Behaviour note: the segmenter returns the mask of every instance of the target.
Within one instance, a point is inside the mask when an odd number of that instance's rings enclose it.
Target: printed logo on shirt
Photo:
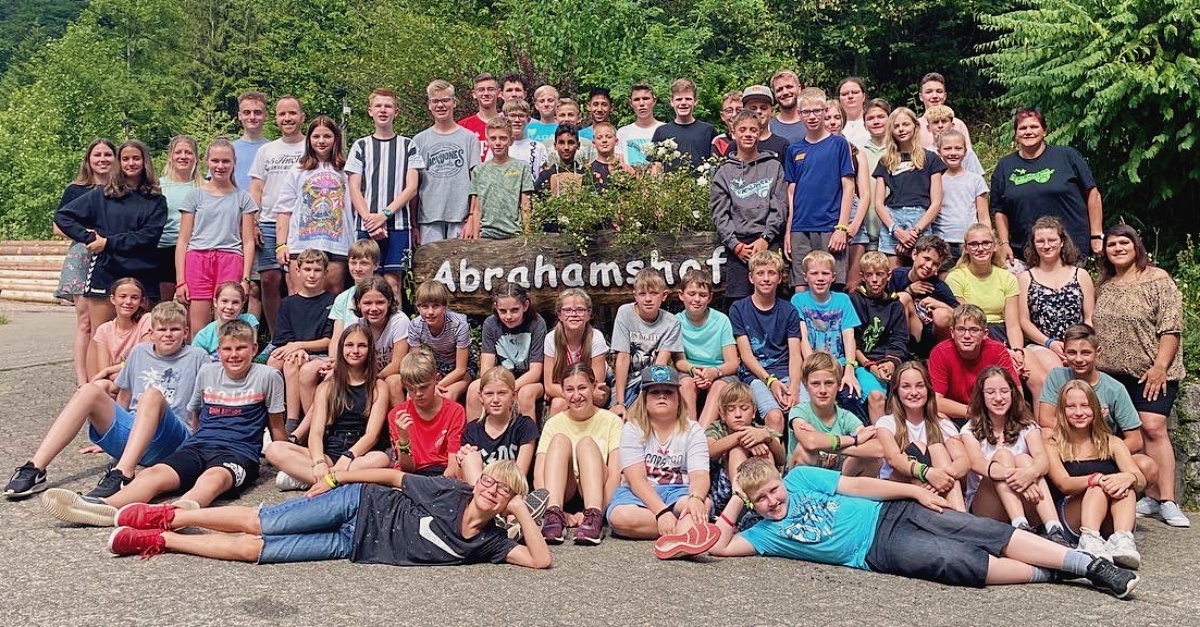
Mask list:
[[[1019,186],[1031,183],[1045,184],[1049,182],[1055,171],[1053,168],[1047,168],[1034,172],[1029,172],[1022,168],[1018,168],[1013,171],[1009,178],[1014,185]]]
[[[425,159],[426,169],[426,174],[435,178],[450,178],[458,175],[466,163],[465,149],[460,145],[452,143],[439,143],[431,146]]]
[[[176,398],[180,375],[173,367],[160,371],[156,368],[149,368],[139,374],[139,380],[143,385],[144,389],[156,389],[161,393],[167,405],[174,405]]]
[[[346,190],[345,181],[335,172],[329,171],[318,173],[303,183],[301,193],[301,205],[298,219],[294,221],[298,223],[297,237],[299,242],[341,241],[345,227],[344,223]]]
[[[644,461],[647,477],[661,485],[686,484],[685,477],[679,470],[684,467],[685,459],[685,453],[672,454],[669,446],[658,444],[656,452],[644,454]]]
[[[797,152],[793,159],[793,163],[799,163],[803,162],[806,158],[806,153],[802,152]]]
[[[769,177],[753,181],[747,182],[742,179],[736,179],[732,181],[731,193],[738,198],[743,199],[753,196],[765,199],[769,197],[773,179]]]
[[[807,494],[793,494],[785,518],[779,523],[779,532],[788,539],[807,544],[817,543],[833,535],[838,506],[837,502],[828,496]]]
[[[433,516],[425,516],[420,519],[419,526],[419,535],[423,538],[443,551],[456,558],[463,559],[464,556],[457,553],[440,537],[436,534],[432,528]]]

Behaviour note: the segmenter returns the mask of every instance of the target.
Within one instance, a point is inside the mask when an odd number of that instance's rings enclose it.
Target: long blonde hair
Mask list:
[[[554,370],[552,374],[552,382],[561,383],[565,378],[570,365],[567,358],[567,350],[566,330],[563,324],[561,314],[558,314],[559,320],[553,330],[554,338],[553,343],[556,357]],[[556,301],[556,315],[561,309],[565,300],[569,298],[577,298],[583,301],[586,308],[590,311],[592,307],[592,300],[586,291],[578,288],[569,288],[560,293]],[[593,328],[590,323],[590,314],[584,328],[581,343],[581,358],[580,363],[585,363],[590,370],[590,356]]]
[[[989,234],[993,241],[993,251],[991,259],[991,266],[1005,270],[1003,253],[1000,251],[999,246],[998,238],[991,226],[981,223],[973,223],[966,231],[964,235],[964,243],[961,250],[959,258],[954,267],[957,268],[964,267],[968,267],[971,261],[970,255],[965,242],[970,240],[970,233],[983,231]]]
[[[1112,457],[1109,445],[1109,438],[1113,434],[1104,416],[1101,404],[1092,386],[1085,381],[1073,378],[1060,389],[1056,405],[1057,438],[1060,457],[1065,461],[1079,461],[1080,451],[1070,435],[1074,431],[1065,417],[1065,398],[1068,391],[1075,390],[1082,390],[1086,396],[1093,413],[1092,421],[1086,432],[1087,439],[1091,441],[1098,459],[1105,460]]]
[[[908,153],[914,169],[919,170],[924,169],[926,154],[920,140],[920,123],[918,117],[911,109],[901,106],[893,110],[889,116],[885,132],[885,152],[881,160],[888,172],[892,172],[902,163],[902,153]],[[893,135],[894,128],[897,118],[903,115],[909,116],[914,125],[914,133],[904,146],[899,145]]]
[[[901,452],[907,448],[910,442],[907,431],[907,411],[900,399],[899,389],[901,376],[909,370],[919,373],[926,387],[927,397],[922,413],[925,427],[927,445],[940,443],[944,441],[937,408],[936,397],[928,370],[920,361],[909,361],[898,367],[892,376],[888,399],[888,409],[894,418],[895,428],[894,438]]]

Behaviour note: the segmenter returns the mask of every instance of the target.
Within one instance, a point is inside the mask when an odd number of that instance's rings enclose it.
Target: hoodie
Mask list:
[[[118,198],[108,198],[103,193],[103,188],[95,188],[58,209],[54,222],[71,239],[86,244],[95,239],[97,234],[104,236],[107,241],[104,250],[97,255],[93,272],[101,272],[100,276],[118,278],[130,276],[143,277],[156,271],[158,245],[167,219],[167,205],[163,195],[144,195],[135,189]]]
[[[872,361],[890,359],[898,365],[908,358],[907,344],[910,335],[903,305],[896,299],[889,296],[874,298],[867,296],[862,287],[850,294],[850,300],[861,322],[855,329],[855,341],[858,349]]]
[[[748,162],[741,162],[733,152],[725,162],[719,165],[713,177],[710,201],[710,212],[721,242],[732,251],[741,243],[751,242],[761,237],[768,242],[774,242],[781,232],[787,216],[787,187],[784,181],[782,165],[774,153],[765,151],[759,153],[758,157]]]

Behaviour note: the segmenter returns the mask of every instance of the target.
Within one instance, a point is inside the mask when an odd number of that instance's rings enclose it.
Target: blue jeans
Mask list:
[[[908,229],[914,227],[927,208],[923,207],[887,207],[893,219],[893,228],[899,228]],[[879,243],[879,251],[888,255],[897,255],[897,241],[888,229],[881,229]]]
[[[765,383],[758,379],[752,379],[749,384],[759,416],[764,419],[769,412],[773,410],[783,411],[770,390]],[[809,394],[804,386],[799,386],[796,404],[810,401]],[[779,378],[786,388],[790,383],[790,377]]]
[[[353,484],[338,488],[314,498],[304,497],[260,509],[259,514],[263,544],[258,563],[277,563],[343,559],[348,559],[353,551],[356,522],[363,484]]]

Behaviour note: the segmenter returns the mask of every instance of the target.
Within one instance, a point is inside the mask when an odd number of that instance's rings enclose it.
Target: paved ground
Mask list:
[[[489,622],[541,625],[851,625],[863,627],[908,624],[932,627],[943,625],[1172,626],[1196,624],[1200,603],[1194,590],[1200,530],[1177,531],[1153,521],[1140,523],[1138,542],[1144,556],[1143,583],[1135,600],[1120,602],[1079,585],[1051,585],[958,589],[877,574],[775,559],[708,560],[701,563],[656,562],[647,544],[609,539],[597,548],[555,548],[556,567],[547,573],[493,566],[428,569],[404,569],[336,563],[266,566],[225,563],[171,554],[147,560],[107,557],[104,530],[67,527],[44,516],[36,500],[0,504],[0,556],[4,625],[309,625],[319,623],[367,625],[462,625]],[[0,304],[11,321],[0,328],[0,472],[26,461],[48,423],[73,391],[68,345],[73,321],[70,309]],[[105,460],[76,455],[71,448],[50,470],[51,486],[89,489]],[[281,501],[271,485],[261,484],[243,499],[248,503]]]

